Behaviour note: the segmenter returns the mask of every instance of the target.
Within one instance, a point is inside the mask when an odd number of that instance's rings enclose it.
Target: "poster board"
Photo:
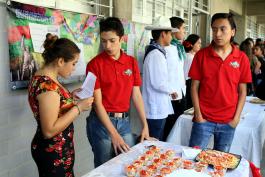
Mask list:
[[[11,1],[10,5],[7,5],[8,17],[8,40],[9,50],[10,72],[10,82],[11,89],[23,89],[27,88],[30,79],[36,70],[42,67],[44,62],[41,55],[44,49],[42,45],[48,32],[58,35],[58,37],[62,37],[67,38],[75,42],[81,50],[80,58],[75,71],[70,78],[64,79],[60,78],[61,84],[77,82],[83,80],[85,76],[85,69],[88,62],[99,53],[100,49],[99,22],[100,19],[96,16],[71,12],[48,8],[29,5]],[[145,25],[143,24],[130,22],[124,19],[121,19],[125,30],[124,40],[122,43],[122,49],[127,53],[135,57],[139,61],[140,71],[142,66],[142,61],[145,51],[145,47],[149,42],[151,32],[144,30]]]
[[[11,1],[10,5],[7,5],[8,17],[8,41],[9,49],[10,71],[11,76],[10,81],[11,89],[16,89],[27,88],[30,79],[35,71],[42,67],[43,61],[41,54],[44,50],[42,45],[48,32],[58,35],[58,36],[67,38],[75,42],[81,50],[80,58],[75,71],[69,79],[59,79],[63,83],[71,83],[84,79],[86,65],[92,58],[98,54],[100,41],[99,38],[99,22],[97,16],[70,12],[47,8],[34,6]]]

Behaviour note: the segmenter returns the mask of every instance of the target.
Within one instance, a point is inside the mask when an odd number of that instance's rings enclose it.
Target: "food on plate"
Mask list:
[[[150,160],[154,157],[154,152],[150,150],[149,150],[145,152],[145,156]]]
[[[207,163],[203,162],[199,162],[201,161],[197,162],[194,164],[195,168],[194,166],[195,171],[199,172],[203,172],[207,169],[208,165]]]
[[[169,168],[165,167],[161,168],[160,171],[161,175],[166,175],[171,173],[172,172]]]
[[[156,158],[153,160],[153,164],[157,166],[161,166],[163,162],[162,161],[160,158]]]
[[[149,171],[143,170],[141,170],[140,173],[140,177],[151,177],[151,175],[147,172]]]
[[[147,170],[150,175],[151,175],[155,174],[157,170],[157,166],[153,165],[149,165],[148,167],[147,165]]]
[[[163,163],[165,163],[167,159],[167,156],[165,154],[161,154],[159,158],[161,159]]]
[[[137,171],[135,166],[133,165],[129,165],[125,167],[125,170],[127,177],[134,177],[135,176]]]
[[[172,159],[175,155],[175,151],[171,150],[167,150],[165,153],[165,155],[166,155],[168,159]]]
[[[141,161],[144,166],[147,164],[149,159],[144,155],[139,157],[139,161]]]
[[[221,166],[214,166],[214,172],[215,172],[221,176],[225,176],[226,170],[227,169]]]
[[[249,101],[250,103],[259,104],[265,104],[265,100],[262,100],[258,98],[254,98]]]
[[[135,162],[134,160],[133,166],[135,166],[136,170],[141,169],[143,165],[142,161],[138,160],[136,160]]]
[[[155,153],[159,153],[161,149],[156,146],[152,146],[148,149],[154,152]]]
[[[171,161],[172,162],[168,162],[164,165],[167,167],[172,170],[172,171],[176,169],[176,168],[175,164]]]
[[[178,167],[181,165],[182,161],[183,160],[179,157],[177,157],[172,160],[174,164]]]
[[[193,167],[193,162],[190,160],[183,160],[182,163],[184,169],[192,169]]]
[[[197,162],[198,161],[204,162],[210,164],[214,166],[221,166],[225,168],[234,169],[237,167],[241,159],[241,156],[233,154],[223,152],[214,150],[207,149],[202,151],[201,151],[196,158]]]

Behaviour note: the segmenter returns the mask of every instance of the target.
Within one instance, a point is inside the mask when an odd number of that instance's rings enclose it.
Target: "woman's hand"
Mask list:
[[[89,98],[78,100],[76,104],[80,110],[80,112],[86,111],[90,109],[91,109],[92,104],[94,100],[94,97],[91,97]]]
[[[74,99],[79,99],[79,98],[76,94],[82,90],[82,88],[79,88],[74,90],[70,93],[72,94]]]

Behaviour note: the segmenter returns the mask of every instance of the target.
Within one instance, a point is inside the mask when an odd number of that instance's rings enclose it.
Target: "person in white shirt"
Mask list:
[[[186,89],[184,73],[184,62],[186,59],[186,53],[182,44],[182,42],[184,39],[186,31],[185,30],[185,25],[184,20],[178,17],[170,17],[171,27],[178,29],[172,33],[173,38],[170,46],[165,48],[167,52],[168,69],[169,77],[169,84],[171,89],[171,93],[176,93],[174,94],[170,94],[174,96],[172,97],[171,98],[171,102],[174,110],[174,114],[172,114],[167,117],[165,126],[164,131],[164,135],[163,140],[166,141],[167,137],[168,136],[178,117],[183,113],[186,108],[186,101],[185,97],[186,93]]]
[[[186,82],[186,109],[193,107],[192,101],[191,98],[191,79],[188,75],[193,59],[195,54],[200,50],[201,46],[201,37],[196,34],[192,34],[187,37],[187,38],[183,43],[183,45],[187,54],[187,57],[185,61],[184,62],[184,71]]]
[[[150,136],[154,137],[160,140],[162,140],[163,137],[165,121],[169,114],[173,114],[173,110],[170,99],[170,95],[171,93],[169,85],[168,74],[168,69],[166,53],[164,47],[169,46],[172,38],[171,33],[174,29],[170,25],[169,19],[161,17],[158,17],[152,26],[148,26],[144,29],[151,30],[153,39],[151,41],[149,46],[147,47],[144,59],[143,70],[143,85],[142,92],[149,130]]]

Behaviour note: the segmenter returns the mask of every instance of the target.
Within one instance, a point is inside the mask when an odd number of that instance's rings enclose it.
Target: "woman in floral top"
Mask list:
[[[37,130],[32,142],[31,149],[33,158],[37,165],[40,177],[73,177],[74,153],[73,135],[74,131],[73,122],[81,112],[89,109],[93,101],[93,98],[88,98],[74,102],[72,94],[60,84],[56,77],[60,76],[65,78],[70,76],[74,69],[79,57],[80,49],[71,41],[64,38],[58,39],[58,37],[47,34],[44,44],[45,49],[42,55],[44,59],[45,63],[43,68],[36,72],[35,76],[33,76],[28,89],[29,94],[28,99],[35,118],[37,122]]]

